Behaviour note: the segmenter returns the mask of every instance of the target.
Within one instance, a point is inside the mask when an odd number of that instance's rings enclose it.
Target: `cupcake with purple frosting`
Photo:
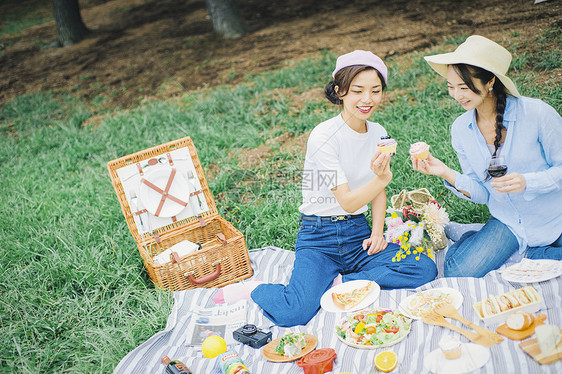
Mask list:
[[[390,156],[392,156],[396,154],[397,142],[389,136],[382,136],[380,141],[378,142],[377,147],[380,152],[390,154]]]

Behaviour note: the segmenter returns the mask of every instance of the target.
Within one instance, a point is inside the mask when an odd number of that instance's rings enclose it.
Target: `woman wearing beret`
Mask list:
[[[556,110],[541,100],[521,96],[512,80],[506,76],[512,56],[505,48],[482,36],[472,35],[453,52],[424,57],[432,68],[447,80],[449,94],[467,111],[454,121],[451,130],[452,142],[462,169],[462,173],[451,169],[431,154],[427,160],[412,159],[413,168],[423,173],[442,177],[446,186],[459,197],[488,206],[492,218],[478,231],[469,231],[450,247],[445,258],[445,276],[464,276],[481,277],[490,271],[498,268],[517,252],[531,259],[562,259],[562,120]],[[505,176],[493,165],[497,158],[507,169]]]
[[[416,260],[413,255],[393,263],[399,245],[385,242],[383,234],[386,205],[385,188],[392,178],[389,162],[391,154],[378,152],[377,145],[388,133],[380,124],[368,121],[380,102],[387,82],[387,68],[379,57],[368,51],[357,50],[338,57],[331,82],[325,86],[325,95],[329,101],[342,107],[341,113],[316,126],[309,136],[303,174],[300,230],[296,240],[294,269],[288,285],[253,282],[240,283],[227,286],[214,298],[215,302],[230,302],[249,297],[263,308],[265,315],[279,326],[305,325],[318,312],[322,295],[331,287],[339,273],[342,281],[361,280],[375,281],[382,289],[399,288],[414,288],[433,280],[437,273],[435,263],[425,255]],[[372,229],[365,215],[371,202]]]

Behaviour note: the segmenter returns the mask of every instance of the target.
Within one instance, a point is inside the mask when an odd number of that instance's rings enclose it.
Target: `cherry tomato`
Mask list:
[[[390,333],[397,333],[399,331],[398,327],[394,326],[393,326],[389,328],[385,328],[385,332]]]
[[[376,327],[374,326],[368,326],[366,329],[366,333],[368,334],[372,334],[376,333]]]
[[[362,314],[357,314],[359,315],[355,315],[353,318],[358,320],[359,321],[365,320],[364,319],[364,315]]]

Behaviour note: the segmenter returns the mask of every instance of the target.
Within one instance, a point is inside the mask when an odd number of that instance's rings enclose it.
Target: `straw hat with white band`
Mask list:
[[[512,80],[506,76],[508,70],[512,59],[510,52],[498,44],[484,37],[478,35],[474,35],[467,38],[466,41],[459,45],[454,52],[424,57],[424,58],[434,70],[442,76],[447,78],[447,73],[448,65],[457,64],[466,64],[482,68],[494,74],[504,85],[508,94],[518,97],[521,96]]]

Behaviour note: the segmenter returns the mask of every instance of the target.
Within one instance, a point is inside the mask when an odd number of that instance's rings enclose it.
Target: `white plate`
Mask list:
[[[406,338],[411,331],[412,328],[411,319],[409,319],[409,328],[406,332],[402,331],[404,334],[397,339],[380,345],[368,345],[353,343],[346,340],[340,336],[337,332],[337,327],[341,328],[349,316],[349,315],[354,313],[348,313],[347,316],[340,320],[336,325],[336,335],[339,340],[345,344],[352,347],[362,349],[376,349],[391,346],[396,344],[400,342]],[[380,307],[370,309],[364,309],[368,313],[375,312],[381,310],[391,310],[393,314],[398,314],[397,310],[392,310],[388,308]],[[400,313],[404,319],[408,317],[406,317]],[[363,311],[359,312],[363,314]]]
[[[139,197],[147,211],[155,216],[162,198],[162,194],[156,191],[144,183],[140,183],[139,193]],[[168,194],[186,203],[189,203],[190,189],[187,182],[180,172],[177,170],[169,190]],[[165,191],[172,169],[170,168],[156,170],[143,178]],[[188,206],[166,198],[158,217],[172,217],[177,215]]]
[[[417,293],[408,297],[401,302],[399,306],[399,311],[404,314],[414,319],[419,319],[421,318],[416,312],[411,310],[408,306],[413,299],[419,297],[423,294],[423,295],[427,295],[427,293],[444,294],[450,294],[452,299],[452,303],[455,308],[459,309],[462,304],[464,298],[461,293],[457,290],[452,288],[434,288]],[[429,309],[430,304],[427,304],[425,309]]]
[[[366,308],[376,301],[380,293],[380,287],[376,282],[365,280],[355,280],[353,281],[345,282],[331,288],[324,293],[321,299],[321,307],[328,312],[346,312],[346,313],[360,310]],[[346,293],[365,286],[370,282],[374,283],[366,297],[358,304],[354,307],[347,310],[343,310],[334,304],[332,298],[332,293]]]
[[[543,260],[533,260],[524,258],[521,262],[508,267],[501,272],[503,279],[510,282],[521,283],[531,283],[544,281],[552,279],[562,275],[562,261],[542,259]]]
[[[460,374],[470,372],[480,368],[486,364],[490,358],[490,351],[488,348],[472,343],[461,343],[461,356],[456,359],[447,359],[444,355],[441,349],[434,350],[427,355],[424,360],[424,368],[432,373],[441,374]]]

